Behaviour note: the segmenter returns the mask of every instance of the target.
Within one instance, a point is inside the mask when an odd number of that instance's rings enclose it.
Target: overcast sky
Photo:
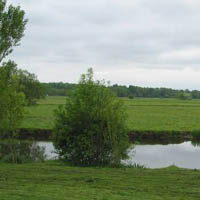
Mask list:
[[[19,67],[27,70],[33,73],[37,74],[39,80],[43,82],[77,82],[81,74],[85,72],[89,67],[93,68],[97,79],[105,79],[111,81],[111,84],[135,85],[153,87],[162,87],[200,89],[200,9],[200,0],[194,0],[105,0],[60,0],[56,1],[52,0],[8,0],[8,3],[21,6],[26,11],[26,17],[29,21],[26,28],[25,35],[21,42],[21,46],[16,48],[9,58],[15,60]]]

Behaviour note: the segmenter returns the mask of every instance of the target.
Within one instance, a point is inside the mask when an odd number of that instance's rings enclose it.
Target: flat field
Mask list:
[[[70,167],[58,161],[49,161],[44,163],[18,164],[10,164],[0,163],[0,199],[3,200],[80,200],[199,200],[200,196],[200,170],[189,170],[172,167],[161,169],[120,168],[102,168]]]
[[[200,100],[189,100],[167,99],[139,98],[131,99],[123,98],[122,101],[124,101],[128,117],[127,122],[128,127],[130,131],[187,131],[200,130]],[[38,105],[26,108],[26,112],[24,121],[21,125],[21,128],[46,129],[50,129],[53,127],[54,119],[54,111],[59,105],[64,104],[66,97],[47,97],[47,98],[38,102]]]

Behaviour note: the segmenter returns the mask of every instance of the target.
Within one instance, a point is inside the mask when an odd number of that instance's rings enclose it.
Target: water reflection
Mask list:
[[[130,150],[129,155],[130,156],[129,160],[126,160],[125,163],[131,164],[138,163],[147,167],[154,168],[158,168],[167,167],[171,165],[175,165],[179,167],[186,168],[192,168],[192,169],[196,168],[200,169],[200,147],[195,145],[195,146],[190,142],[185,142],[181,144],[158,145],[137,145],[132,149]]]
[[[41,162],[45,160],[47,156],[46,157],[45,151],[45,147],[40,146],[35,142],[26,141],[14,140],[3,140],[5,141],[0,141],[0,161],[5,162],[17,163],[36,162]]]
[[[150,168],[160,168],[167,167],[171,165],[175,165],[179,167],[185,168],[189,168],[193,169],[196,168],[200,169],[200,147],[198,142],[194,142],[188,141],[190,142],[184,142],[180,144],[173,144],[163,145],[159,144],[155,145],[149,145],[145,144],[141,145],[142,144],[133,145],[132,149],[130,149],[129,154],[129,159],[125,161],[124,162],[124,163],[129,164],[135,164],[135,163],[143,165]],[[46,155],[47,153],[48,159],[56,158],[57,154],[55,152],[54,145],[50,142],[38,142],[37,145],[45,147],[46,151],[45,150]]]
[[[200,141],[193,140],[192,143],[192,145],[196,147],[200,147]]]
[[[186,168],[192,168],[192,169],[196,168],[200,169],[200,147],[197,142],[193,142],[189,141],[190,142],[184,142],[180,144],[176,144],[160,145],[162,144],[152,145],[147,144],[143,145],[139,144],[133,146],[129,153],[129,159],[125,161],[123,161],[127,164],[131,164],[133,165],[135,163],[143,165],[150,168],[160,168],[167,167],[171,165],[175,165],[179,167]],[[37,145],[45,147],[46,151],[45,152],[47,155],[49,159],[56,158],[57,154],[55,152],[54,145],[50,142],[38,142]]]
[[[37,142],[37,144],[38,146],[46,148],[45,149],[46,159],[49,159],[47,160],[52,159],[57,159],[58,158],[58,154],[56,154],[55,149],[52,142],[47,142],[41,141],[43,142]]]
[[[134,165],[136,163],[151,168],[160,168],[167,167],[171,165],[175,165],[183,168],[200,169],[200,146],[198,142],[194,142],[188,141],[190,142],[184,142],[180,144],[170,144],[166,145],[158,144],[153,145],[147,144],[141,144],[133,145],[129,152],[129,159],[123,162],[130,165]],[[0,143],[0,161],[5,160],[12,162],[14,157],[17,162],[23,162],[34,161],[34,162],[47,160],[48,159],[55,159],[59,156],[55,152],[54,146],[53,146],[52,142],[33,142],[15,141],[12,145],[5,141]]]

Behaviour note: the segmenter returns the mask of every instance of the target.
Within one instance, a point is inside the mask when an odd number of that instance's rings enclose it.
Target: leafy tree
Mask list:
[[[182,100],[186,100],[186,98],[183,92],[179,92],[178,94],[177,92],[177,98]]]
[[[192,95],[191,97],[190,93],[186,93],[182,91],[182,92],[177,93],[177,98],[181,100],[191,100],[192,99]]]
[[[193,90],[191,93],[192,98],[197,99],[199,99],[200,97],[200,92],[196,90]]]
[[[75,84],[67,83],[59,82],[57,83],[54,82],[50,83],[42,83],[42,85],[45,89],[45,93],[46,95],[55,96],[70,96],[72,91],[75,87]]]
[[[195,91],[183,90],[177,90],[169,88],[155,88],[141,87],[129,85],[129,87],[115,84],[116,85],[110,86],[109,86],[112,91],[117,94],[118,97],[128,97],[131,95],[135,96],[133,97],[162,98],[176,98],[180,92],[183,92],[187,94],[192,96],[192,98],[196,99],[200,99],[200,91],[194,90]],[[73,91],[76,84],[67,83],[59,82],[57,83],[54,82],[50,83],[42,83],[42,84],[45,88],[45,94],[52,96],[70,96]]]
[[[16,46],[18,46],[20,41],[23,36],[25,28],[27,21],[24,17],[25,13],[19,6],[15,7],[11,5],[10,4],[7,8],[6,5],[7,1],[5,0],[0,0],[0,62],[8,55],[13,51],[13,47]]]
[[[16,128],[20,122],[23,116],[23,112],[25,103],[25,99],[24,94],[20,91],[20,87],[19,78],[17,72],[16,64],[11,61],[6,62],[8,63],[3,63],[0,67],[0,126],[1,132],[7,132],[11,133],[15,132]],[[19,43],[23,35],[27,21],[24,17],[24,12],[19,6],[15,7],[11,5],[6,6],[7,0],[0,0],[0,64],[4,58],[12,52],[14,47],[19,45]]]
[[[128,92],[128,88],[125,86],[120,86],[116,84],[114,85],[113,85],[111,89],[113,90],[111,91],[114,91],[117,95],[119,97],[127,97],[129,93]]]
[[[68,161],[76,165],[96,165],[119,164],[121,159],[127,157],[128,138],[125,123],[126,117],[125,110],[121,101],[115,97],[111,91],[106,85],[104,81],[93,81],[93,73],[92,69],[89,69],[87,74],[83,74],[71,98],[67,98],[65,108],[61,107],[57,110],[53,138],[54,145],[60,156],[64,157]]]
[[[127,97],[130,99],[134,99],[134,95],[131,94]]]
[[[16,64],[13,62],[9,61],[8,63],[4,63],[2,67],[0,67],[0,132],[8,134],[9,132],[12,135],[15,131],[20,122],[23,117],[25,101],[25,97],[23,93],[16,91],[20,88],[19,78],[17,75],[17,71]]]
[[[23,92],[25,94],[26,100],[29,106],[30,105],[36,104],[36,100],[44,97],[45,95],[45,89],[43,85],[39,82],[35,74],[29,73],[28,71],[24,70],[18,70],[17,74],[18,73],[20,85],[20,89],[19,90]]]

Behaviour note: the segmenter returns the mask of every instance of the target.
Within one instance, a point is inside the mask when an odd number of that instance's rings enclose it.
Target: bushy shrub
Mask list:
[[[117,99],[106,85],[104,81],[93,81],[93,73],[92,69],[89,69],[87,74],[82,75],[80,80],[72,96],[66,100],[66,105],[58,110],[57,109],[53,138],[54,145],[60,155],[67,161],[77,165],[86,165],[84,166],[98,165],[119,164],[121,159],[127,157],[128,137],[125,124],[126,116],[124,107],[121,100]]]
[[[132,94],[131,94],[127,97],[130,99],[134,99],[134,95]]]

